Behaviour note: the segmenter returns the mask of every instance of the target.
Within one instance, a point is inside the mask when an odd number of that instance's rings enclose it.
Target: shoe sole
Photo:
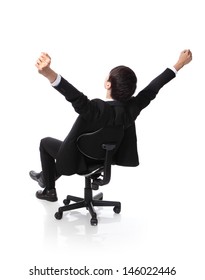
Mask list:
[[[40,196],[36,195],[36,196],[37,198],[43,200],[45,200],[51,202],[55,202],[59,199],[58,198],[54,198],[53,199],[51,198],[38,197]]]

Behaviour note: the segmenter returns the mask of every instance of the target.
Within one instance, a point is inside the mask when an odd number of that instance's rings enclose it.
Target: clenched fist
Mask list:
[[[35,65],[37,68],[39,73],[46,77],[51,83],[55,81],[57,77],[57,75],[50,67],[51,62],[51,58],[47,53],[43,52],[42,52]]]

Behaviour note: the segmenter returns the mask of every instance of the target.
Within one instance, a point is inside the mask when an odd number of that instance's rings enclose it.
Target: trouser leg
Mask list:
[[[56,170],[56,165],[55,163],[58,152],[62,143],[62,141],[49,137],[42,139],[40,143],[40,154],[42,169],[44,183],[46,187],[46,189],[51,189],[55,188],[55,183],[56,179],[60,177]]]

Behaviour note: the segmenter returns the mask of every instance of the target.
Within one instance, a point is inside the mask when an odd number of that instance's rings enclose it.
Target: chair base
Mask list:
[[[97,215],[95,211],[94,206],[109,206],[114,207],[113,210],[115,213],[119,214],[121,210],[121,203],[117,201],[107,201],[103,200],[103,193],[98,193],[97,195],[93,196],[92,192],[92,188],[91,179],[89,178],[85,178],[86,180],[86,184],[84,190],[84,198],[68,195],[64,201],[62,202],[66,205],[58,208],[58,212],[55,213],[55,218],[57,219],[61,219],[63,215],[63,212],[81,208],[85,207],[89,212],[91,216],[91,218],[90,222],[92,226],[96,226],[98,223]],[[74,201],[75,203],[70,204],[71,201]]]

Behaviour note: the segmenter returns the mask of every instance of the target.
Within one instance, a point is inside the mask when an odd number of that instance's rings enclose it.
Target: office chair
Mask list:
[[[124,128],[121,126],[117,126],[115,127],[108,127],[102,128],[94,132],[82,134],[77,140],[77,146],[80,152],[84,157],[87,163],[87,170],[82,174],[85,178],[84,198],[68,195],[63,202],[65,206],[59,207],[58,211],[54,214],[56,219],[61,219],[64,211],[67,211],[84,207],[90,212],[91,218],[90,223],[95,227],[98,223],[97,215],[95,211],[94,206],[112,206],[115,213],[120,213],[121,209],[121,203],[117,201],[107,201],[103,200],[103,194],[99,193],[93,197],[93,190],[98,190],[99,186],[105,185],[109,183],[111,178],[111,167],[114,162],[114,156],[116,152],[119,147],[124,134]],[[70,204],[71,201],[74,201],[75,203]]]

